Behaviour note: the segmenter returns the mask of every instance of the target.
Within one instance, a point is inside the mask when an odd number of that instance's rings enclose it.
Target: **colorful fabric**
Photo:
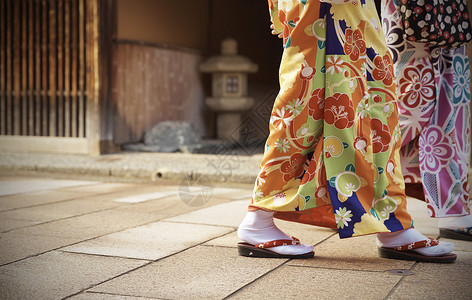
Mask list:
[[[469,214],[472,203],[469,197],[468,176],[470,121],[470,74],[469,63],[465,46],[452,50],[437,48],[430,48],[428,44],[410,42],[404,38],[397,0],[382,0],[383,29],[387,37],[388,45],[392,53],[395,69],[395,76],[399,98],[400,123],[402,134],[402,165],[405,182],[417,183],[422,182],[429,215],[434,217],[459,216]]]
[[[335,4],[313,0],[268,0],[273,23],[279,32],[283,32],[284,50],[280,68],[280,91],[275,101],[270,121],[270,133],[253,195],[252,206],[274,211],[277,218],[314,225],[337,228],[341,238],[374,233],[403,230],[412,226],[411,216],[406,212],[403,176],[401,172],[399,151],[401,139],[398,118],[392,59],[388,51],[373,0]]]
[[[469,15],[467,8],[467,0],[399,0],[399,11],[402,16],[402,23],[406,39],[410,41],[423,42],[427,42],[431,45],[442,46],[449,48],[455,48],[462,45],[471,40],[472,36]]]

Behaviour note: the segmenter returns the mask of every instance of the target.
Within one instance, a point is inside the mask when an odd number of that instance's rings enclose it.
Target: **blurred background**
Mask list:
[[[123,145],[141,142],[145,132],[160,122],[169,121],[189,121],[202,139],[216,139],[216,112],[205,106],[205,98],[211,94],[212,76],[201,72],[199,67],[202,62],[220,53],[222,40],[229,38],[236,40],[238,53],[258,65],[258,72],[248,74],[248,96],[254,99],[254,107],[271,107],[278,85],[278,66],[282,51],[281,41],[270,34],[270,22],[266,1],[242,0],[234,1],[196,0],[0,0],[0,150],[80,154],[100,154],[120,151]],[[256,134],[263,138],[268,133],[267,118],[253,118],[260,128]]]

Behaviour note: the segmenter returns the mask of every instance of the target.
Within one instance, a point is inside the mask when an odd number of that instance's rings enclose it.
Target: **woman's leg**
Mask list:
[[[314,1],[284,3],[284,7],[278,14],[284,26],[285,51],[281,66],[281,90],[274,105],[271,120],[271,132],[269,136],[260,174],[257,178],[252,207],[273,211],[278,218],[315,225],[336,226],[341,238],[383,232],[379,237],[379,244],[399,246],[426,238],[412,228],[411,216],[406,212],[404,185],[399,163],[400,136],[392,61],[382,33],[373,1],[368,1],[364,6],[357,3],[333,5]],[[266,224],[271,233],[280,234],[273,224],[271,212],[258,211],[249,213],[238,232],[243,238],[260,229],[258,224]],[[269,239],[263,235],[253,234],[254,239]],[[425,251],[426,255],[438,255],[438,251]]]

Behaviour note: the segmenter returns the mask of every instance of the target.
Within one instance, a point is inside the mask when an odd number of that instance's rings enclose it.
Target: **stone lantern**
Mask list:
[[[235,131],[241,126],[241,112],[246,111],[252,107],[254,103],[254,99],[247,97],[248,86],[247,81],[247,74],[257,72],[258,66],[247,58],[237,54],[237,41],[233,39],[226,39],[222,41],[221,50],[221,55],[211,57],[200,65],[200,70],[205,73],[212,73],[212,96],[205,99],[205,103],[214,111],[217,113],[217,139],[229,140],[234,139],[239,140],[239,132]]]

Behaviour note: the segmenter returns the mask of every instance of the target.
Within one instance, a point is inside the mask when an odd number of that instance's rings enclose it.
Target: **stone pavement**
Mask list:
[[[60,177],[38,173],[18,173],[3,170],[0,174],[0,299],[250,299],[254,298],[285,299],[470,299],[470,271],[472,267],[472,251],[470,242],[455,241],[458,258],[454,264],[430,264],[382,259],[377,256],[374,235],[340,240],[332,230],[285,222],[277,222],[287,232],[315,245],[315,258],[306,260],[268,259],[238,257],[236,229],[244,215],[252,189],[251,185],[187,181],[169,181],[119,182],[112,180],[86,180],[82,177]],[[409,210],[414,215],[418,229],[429,236],[438,237],[436,223],[427,217],[424,202],[409,198]]]
[[[118,180],[141,180],[154,181],[164,179],[181,181],[184,177],[196,181],[201,181],[243,183],[253,183],[259,171],[259,167],[262,156],[261,154],[247,155],[236,154],[233,150],[222,147],[218,150],[214,150],[220,155],[182,153],[159,153],[125,152],[95,156],[68,155],[32,153],[14,153],[4,152],[0,153],[0,170],[15,171],[31,171],[52,173],[56,175],[61,174],[81,176],[88,178],[106,178]]]

